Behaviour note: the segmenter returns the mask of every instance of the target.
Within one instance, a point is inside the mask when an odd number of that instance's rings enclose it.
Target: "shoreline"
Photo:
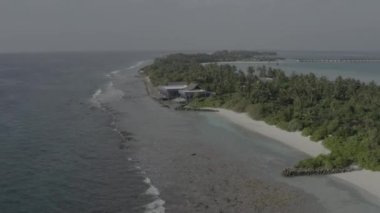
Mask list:
[[[231,110],[220,108],[206,108],[209,109],[213,109],[218,111],[217,113],[223,117],[236,124],[249,130],[275,140],[300,151],[310,156],[315,157],[321,154],[329,154],[331,151],[324,147],[321,142],[315,142],[311,141],[308,137],[302,136],[301,132],[289,132],[281,129],[275,126],[271,126],[263,121],[259,121],[255,120],[250,117],[245,113],[238,113]]]
[[[270,138],[286,145],[313,157],[317,156],[320,154],[327,154],[331,152],[323,146],[321,142],[313,142],[308,137],[302,136],[300,132],[289,132],[268,124],[263,121],[254,120],[245,113],[238,113],[231,110],[220,108],[207,108],[210,109],[218,110],[218,114],[231,122],[240,126],[246,129]],[[346,173],[332,174],[331,176],[347,182],[367,192],[373,196],[380,202],[380,172],[376,172],[367,170],[361,170]]]

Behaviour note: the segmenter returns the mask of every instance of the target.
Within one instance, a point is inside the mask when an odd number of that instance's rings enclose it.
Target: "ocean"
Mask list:
[[[139,69],[161,53],[140,53],[107,52],[97,53],[0,54],[0,212],[124,212],[128,213],[203,212],[379,212],[380,208],[367,193],[348,184],[330,177],[300,177],[289,179],[280,176],[281,170],[294,164],[307,156],[269,138],[243,129],[212,113],[180,112],[163,107],[148,96],[142,79],[138,73]]]
[[[109,83],[109,75],[118,70],[127,70],[139,61],[155,57],[157,53],[45,53],[41,54],[0,54],[0,183],[0,212],[102,212],[143,212],[146,204],[154,200],[151,196],[144,194],[145,190],[149,188],[149,184],[144,183],[145,178],[129,159],[129,150],[119,146],[123,139],[113,130],[111,113],[102,110],[93,104],[92,97],[101,86]]]

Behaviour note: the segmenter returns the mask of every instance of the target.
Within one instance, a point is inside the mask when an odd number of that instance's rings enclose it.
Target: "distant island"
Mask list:
[[[210,107],[215,108],[224,108],[240,112],[247,112],[252,119],[264,121],[269,124],[291,132],[300,131],[314,141],[323,141],[323,145],[331,151],[329,154],[322,154],[312,158],[304,160],[295,165],[295,169],[319,171],[331,170],[338,171],[345,171],[353,166],[358,166],[365,169],[380,171],[380,87],[374,83],[366,84],[358,80],[339,77],[332,81],[324,77],[317,77],[313,74],[293,74],[288,76],[281,70],[263,66],[258,68],[250,67],[245,71],[240,70],[233,66],[226,64],[221,65],[216,62],[229,61],[275,61],[281,59],[275,52],[227,51],[221,51],[210,54],[173,54],[157,59],[150,65],[143,68],[144,74],[148,76],[154,86],[167,85],[171,82],[197,83],[202,90],[197,91],[209,91],[208,95],[195,95],[190,99],[185,99],[185,105],[194,108]]]

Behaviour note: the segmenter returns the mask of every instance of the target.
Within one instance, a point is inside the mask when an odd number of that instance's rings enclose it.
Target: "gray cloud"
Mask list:
[[[60,0],[0,0],[0,51],[39,51],[72,50],[164,50],[181,49],[185,50],[198,49],[288,49],[345,50],[380,50],[380,16],[378,12],[380,1],[375,0],[213,0]]]

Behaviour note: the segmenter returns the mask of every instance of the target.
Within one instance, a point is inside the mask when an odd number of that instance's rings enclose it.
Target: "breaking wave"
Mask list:
[[[164,208],[165,203],[166,202],[159,197],[160,193],[158,189],[152,184],[150,179],[148,178],[147,177],[144,181],[149,187],[146,191],[145,193],[154,197],[155,199],[154,201],[146,205],[146,209],[145,213],[165,213],[165,206]]]
[[[124,92],[116,88],[112,80],[107,83],[104,87],[97,89],[90,98],[90,102],[96,107],[103,110],[108,111],[107,103],[108,103],[122,99],[124,95]],[[165,208],[164,206],[166,202],[160,198],[160,193],[158,189],[154,186],[149,178],[146,176],[143,182],[148,185],[148,189],[145,191],[145,195],[152,196],[153,201],[145,205],[145,213],[165,213]],[[106,77],[111,79],[115,76],[119,74],[123,71],[129,71],[140,68],[149,61],[141,61],[123,70],[115,70],[108,73]],[[115,115],[112,115],[112,121],[110,125],[112,126],[113,130],[117,132],[123,139],[124,143],[131,139],[125,134],[128,134],[124,132],[117,128]],[[141,170],[141,167],[137,166],[135,168],[139,170],[142,175],[147,174]],[[135,161],[131,158],[128,158],[128,161]]]
[[[101,88],[97,89],[95,93],[92,96],[90,100],[91,103],[97,107],[101,108],[103,104],[110,103],[108,102],[120,100],[124,96],[124,92],[120,90],[115,87],[114,86],[113,82],[111,81],[103,88]]]
[[[142,60],[144,61],[140,61],[136,63],[136,64],[131,66],[126,69],[128,70],[132,70],[138,68],[139,68],[144,65],[144,64],[148,62],[147,60]]]

